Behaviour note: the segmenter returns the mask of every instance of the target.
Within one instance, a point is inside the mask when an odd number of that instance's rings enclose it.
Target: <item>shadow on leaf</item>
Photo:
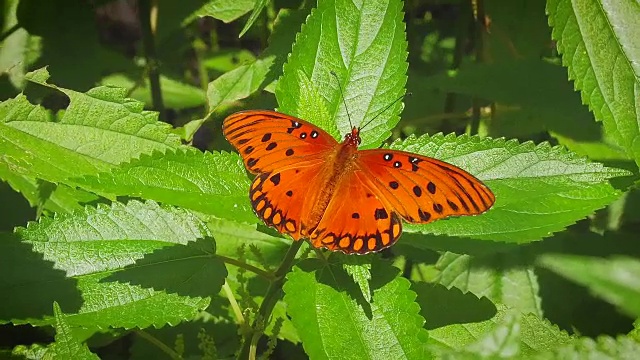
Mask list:
[[[54,268],[54,263],[43,259],[42,254],[35,252],[29,244],[21,241],[14,235],[5,234],[0,236],[0,271],[3,275],[0,279],[0,321],[20,323],[27,319],[37,319],[53,315],[52,308],[53,301],[57,301],[67,313],[77,312],[81,306],[83,301],[80,293],[77,288],[77,280],[67,277],[65,272]]]
[[[133,264],[103,279],[104,282],[115,281],[135,285],[185,296],[197,296],[202,297],[213,296],[219,292],[227,275],[227,270],[222,260],[215,256],[215,244],[211,238],[207,238],[188,243],[184,245],[178,244],[162,248],[144,256]]]
[[[471,293],[464,294],[459,290],[455,288],[448,289],[442,285],[420,282],[412,283],[411,289],[416,292],[417,296],[416,302],[420,304],[420,313],[426,320],[426,328],[430,330],[454,324],[462,324],[485,321],[494,317],[498,310],[488,298],[479,298]]]

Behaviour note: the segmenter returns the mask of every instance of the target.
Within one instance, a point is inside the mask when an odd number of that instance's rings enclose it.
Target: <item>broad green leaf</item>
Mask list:
[[[70,99],[70,104],[62,115],[58,118],[40,106],[30,104],[24,95],[19,95],[0,104],[0,154],[0,166],[27,177],[43,179],[53,183],[60,183],[71,177],[95,173],[108,170],[114,165],[156,150],[163,151],[180,146],[179,137],[171,133],[169,125],[158,122],[156,114],[142,110],[142,103],[123,98],[126,90],[106,87],[95,88],[84,94],[50,85],[45,82],[49,74],[43,69],[26,75],[29,80],[64,92]]]
[[[637,358],[640,351],[640,342],[628,337],[622,336],[615,338],[607,336],[601,336],[596,339],[583,337],[570,343],[551,350],[540,353],[531,358],[540,360],[547,359],[627,359],[632,360]]]
[[[510,252],[500,253],[473,259],[470,255],[460,255],[448,252],[442,255],[435,267],[441,271],[436,281],[448,288],[455,287],[463,291],[463,293],[470,292],[479,297],[487,297],[495,303],[500,303],[524,313],[531,313],[542,316],[541,300],[539,296],[539,286],[537,278],[531,265],[527,265],[525,256],[520,254],[521,250],[517,249]]]
[[[449,162],[469,172],[485,183],[495,194],[496,202],[490,210],[482,215],[453,218],[434,222],[426,225],[406,225],[405,230],[506,242],[520,243],[538,240],[560,230],[612,202],[621,195],[609,183],[608,179],[630,174],[624,170],[605,167],[598,163],[592,163],[560,147],[553,147],[545,143],[536,146],[529,142],[520,144],[513,140],[495,139],[438,134],[433,136],[410,137],[403,141],[396,141],[389,147],[429,156]]]
[[[429,331],[429,348],[437,355],[452,355],[469,350],[479,350],[484,351],[496,349],[495,345],[501,342],[510,346],[509,352],[513,353],[513,341],[518,340],[517,351],[520,357],[525,357],[572,342],[572,338],[564,331],[559,330],[557,326],[532,314],[520,315],[515,315],[517,312],[502,305],[498,305],[498,311],[492,318],[482,321],[448,325],[440,328]],[[515,333],[503,330],[514,329],[515,325],[519,327],[519,339],[508,338]]]
[[[545,255],[538,261],[541,265],[571,280],[587,287],[594,294],[621,308],[625,313],[636,317],[640,317],[640,261],[629,257],[619,256],[608,259],[570,255]]]
[[[205,17],[209,16],[222,21],[228,23],[238,18],[254,8],[256,0],[212,0],[206,2],[201,8],[196,11],[188,18],[183,23],[188,23],[197,17]]]
[[[145,155],[129,163],[123,164],[111,172],[107,172],[94,176],[73,179],[73,181],[85,189],[110,197],[119,196],[130,196],[154,200],[168,204],[181,206],[226,219],[255,223],[257,219],[251,209],[248,196],[249,183],[241,160],[237,154],[221,153],[203,153],[193,148],[184,148],[173,152],[155,153],[150,156]]]
[[[422,328],[424,320],[419,314],[419,306],[414,302],[416,294],[409,290],[409,282],[405,279],[397,276],[398,271],[387,263],[374,259],[371,270],[371,287],[373,294],[371,303],[366,301],[359,288],[343,268],[338,256],[333,256],[327,261],[315,259],[304,260],[288,274],[284,287],[287,310],[300,336],[306,353],[313,359],[375,359],[384,358],[425,359],[430,356],[424,344],[427,339],[427,332]]]
[[[152,202],[144,203],[133,201],[126,205],[115,203],[110,207],[102,205],[69,215],[58,215],[54,218],[44,218],[15,233],[21,241],[0,241],[5,250],[0,253],[3,274],[13,274],[4,278],[0,286],[5,311],[0,316],[3,321],[41,325],[51,323],[50,310],[51,298],[64,305],[69,325],[91,328],[121,327],[125,328],[158,326],[190,319],[209,305],[209,297],[181,296],[144,287],[171,282],[164,270],[145,277],[138,277],[136,282],[145,286],[113,281],[109,278],[116,275],[125,281],[124,274],[113,275],[119,270],[142,263],[148,263],[167,253],[173,253],[174,257],[165,257],[153,266],[158,268],[171,267],[171,262],[198,263],[214,264],[220,261],[209,253],[197,252],[198,256],[194,258],[193,241],[211,236],[204,224],[188,211],[161,206]],[[199,287],[211,289],[209,283],[222,284],[226,271],[211,271],[203,284],[201,277],[193,282],[164,287],[170,292],[183,291]],[[197,278],[199,270],[193,268],[191,275]]]
[[[201,106],[206,103],[206,97],[204,91],[201,89],[161,75],[160,78],[160,85],[162,92],[163,103],[166,108],[181,109],[187,109]],[[137,81],[130,79],[126,74],[112,74],[102,79],[101,84],[107,86],[113,86],[125,88],[128,92],[127,96],[142,102],[150,108],[152,104],[152,97],[149,82],[147,78],[143,81]]]
[[[70,327],[66,320],[65,314],[63,314],[59,304],[54,302],[53,307],[54,309],[55,325],[56,334],[54,343],[50,345],[46,353],[42,358],[47,359],[100,359],[97,355],[93,354],[85,344],[81,344],[78,340],[74,338]]]
[[[382,110],[395,102],[405,91],[407,64],[407,47],[401,2],[396,0],[381,0],[358,3],[341,0],[320,2],[308,18],[297,38],[290,57],[284,67],[284,75],[278,82],[276,93],[280,111],[295,116],[308,112],[300,107],[301,89],[298,72],[302,71],[315,87],[324,101],[330,117],[337,126],[341,135],[349,132],[352,126],[362,126],[379,114],[377,118],[362,131],[363,147],[377,146],[391,134],[390,130],[397,124],[402,106],[399,102],[380,114]],[[350,119],[345,108],[339,86],[343,89]],[[317,121],[316,117],[304,119],[313,122]],[[338,79],[332,76],[331,72],[336,72]]]
[[[558,50],[563,55],[562,62],[568,68],[569,78],[574,80],[576,88],[580,90],[583,102],[588,104],[598,120],[603,121],[605,129],[612,139],[640,164],[640,143],[639,139],[640,105],[640,48],[637,42],[637,33],[640,26],[640,3],[633,0],[609,1],[596,2],[592,0],[547,0],[547,10],[550,24],[553,28],[552,35],[557,42]]]

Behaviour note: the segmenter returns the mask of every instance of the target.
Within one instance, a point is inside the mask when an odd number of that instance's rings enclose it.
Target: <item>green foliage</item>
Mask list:
[[[331,256],[329,260],[309,259],[300,262],[288,276],[288,280],[284,287],[285,295],[284,301],[288,304],[288,311],[296,328],[299,332],[306,352],[313,358],[395,358],[423,359],[430,355],[425,345],[428,335],[422,327],[424,320],[418,313],[420,309],[414,301],[416,294],[409,290],[409,280],[397,276],[398,270],[383,262],[374,260],[371,266],[371,284],[373,295],[370,301],[366,298],[344,268],[339,256]]]
[[[97,353],[112,358],[212,358],[413,359],[440,358],[634,358],[639,351],[640,249],[633,235],[639,228],[640,197],[633,182],[638,178],[639,53],[634,41],[640,31],[640,6],[632,0],[613,2],[548,0],[546,6],[537,1],[404,3],[399,0],[290,2],[256,0],[171,2],[142,0],[136,12],[108,1],[84,2],[80,6],[19,0],[6,1],[0,62],[0,178],[5,184],[0,189],[0,324],[0,338],[17,339],[0,350],[24,358],[97,358]],[[240,157],[225,142],[219,129],[223,118],[235,110],[270,107],[317,124],[339,140],[354,126],[362,126],[362,148],[385,147],[434,157],[463,168],[482,180],[496,195],[496,203],[486,214],[446,219],[423,225],[406,224],[399,242],[384,253],[359,256],[327,253],[266,228],[253,212],[247,195],[251,182]],[[18,324],[54,330],[49,340],[20,333]]]

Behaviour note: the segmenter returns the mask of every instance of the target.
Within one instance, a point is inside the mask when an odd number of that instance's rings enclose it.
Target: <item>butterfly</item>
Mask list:
[[[353,127],[340,143],[325,131],[306,121],[278,112],[262,110],[236,112],[223,121],[223,135],[238,150],[248,171],[256,175],[249,189],[249,198],[254,211],[267,225],[297,240],[307,238],[314,247],[347,253],[363,254],[380,251],[394,244],[402,233],[402,219],[410,223],[428,223],[445,217],[480,214],[488,210],[495,203],[495,196],[488,187],[472,175],[457,167],[436,159],[408,152],[386,149],[358,150],[361,141],[359,128]]]

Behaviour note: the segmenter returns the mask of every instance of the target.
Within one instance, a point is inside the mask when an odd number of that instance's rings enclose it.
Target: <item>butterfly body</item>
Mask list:
[[[496,199],[488,188],[473,176],[454,166],[438,160],[402,151],[382,149],[359,150],[360,138],[359,129],[354,127],[340,143],[323,130],[305,121],[273,111],[246,111],[234,114],[225,119],[222,129],[226,137],[238,150],[248,170],[257,175],[250,188],[249,195],[254,211],[266,224],[296,239],[309,238],[313,246],[360,254],[379,251],[392,245],[399,237],[402,231],[401,218],[414,223],[426,223],[449,216],[478,214],[490,208]]]

